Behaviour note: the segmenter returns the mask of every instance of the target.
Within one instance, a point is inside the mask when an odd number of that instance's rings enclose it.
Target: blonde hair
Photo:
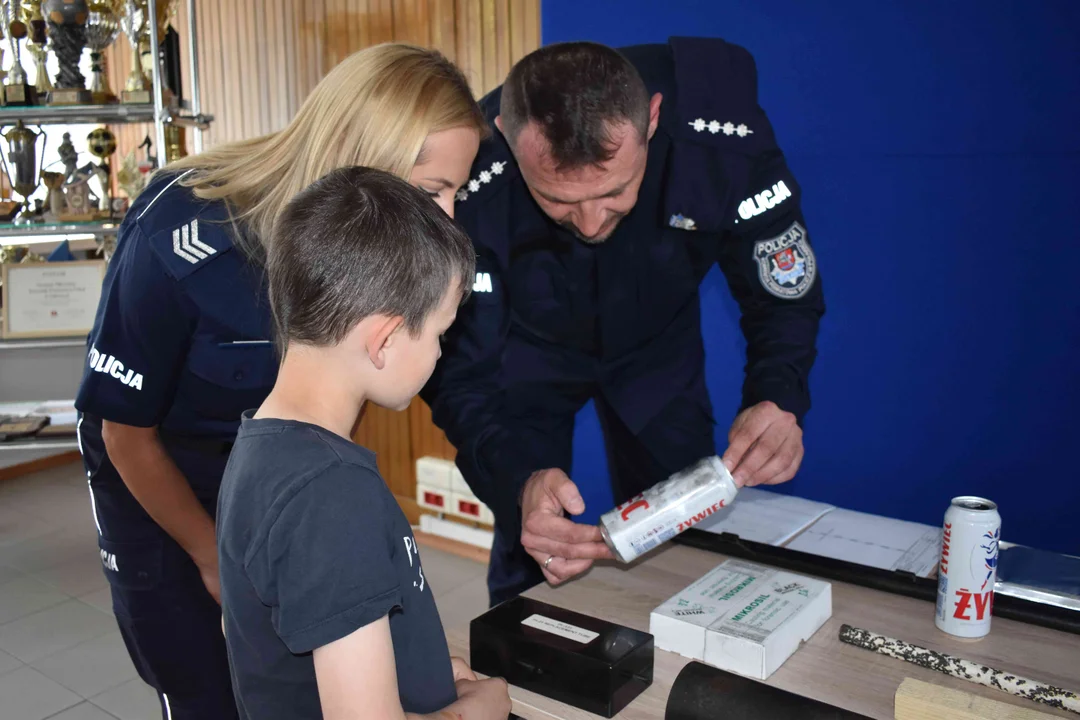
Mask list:
[[[483,138],[490,131],[461,71],[437,51],[399,43],[386,43],[363,49],[343,60],[317,84],[291,122],[280,131],[248,140],[223,145],[167,165],[168,172],[192,170],[181,182],[201,199],[225,201],[236,226],[236,241],[248,256],[260,260],[271,240],[275,219],[295,195],[329,172],[342,167],[361,166],[384,170],[407,181],[428,134],[456,127],[474,127]]]

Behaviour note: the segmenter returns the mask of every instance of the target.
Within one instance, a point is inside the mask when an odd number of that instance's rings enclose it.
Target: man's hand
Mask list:
[[[746,409],[737,416],[729,433],[729,446],[722,459],[725,465],[732,473],[737,485],[741,486],[770,485],[779,484],[792,479],[798,470],[804,455],[802,432],[793,414],[782,410],[770,400]]]
[[[585,504],[576,486],[563,471],[555,468],[534,472],[526,482],[522,495],[522,509],[523,525],[521,541],[527,552],[540,566],[546,579],[554,586],[588,570],[595,559],[612,559],[611,552],[603,541],[599,527],[575,523],[563,516],[565,511],[572,515],[579,515],[585,511]]]

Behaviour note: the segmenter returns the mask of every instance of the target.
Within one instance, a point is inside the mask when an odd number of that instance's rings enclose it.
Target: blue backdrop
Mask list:
[[[664,41],[670,35],[715,35],[749,48],[758,62],[761,101],[804,191],[804,211],[820,263],[828,307],[812,382],[814,406],[807,420],[804,469],[783,491],[860,510],[937,525],[953,495],[981,494],[1001,504],[1004,539],[1065,551],[1080,551],[1077,406],[1080,399],[1080,94],[1080,3],[1073,0],[913,2],[686,0],[543,0],[543,42],[588,39],[615,46]],[[739,401],[743,353],[736,308],[718,270],[702,285],[703,325],[720,449]],[[598,490],[587,493],[590,520],[611,504],[600,429],[591,405],[577,418],[574,478]]]

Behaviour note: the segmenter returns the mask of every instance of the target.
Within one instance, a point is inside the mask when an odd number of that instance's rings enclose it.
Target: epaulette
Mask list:
[[[678,89],[675,112],[668,115],[666,128],[675,138],[743,154],[756,155],[774,148],[776,143],[771,125],[758,104],[757,73],[753,57],[747,50],[718,38],[672,37],[669,42],[674,60],[676,85]]]
[[[509,179],[517,173],[516,163],[505,139],[494,123],[499,114],[502,88],[500,85],[478,101],[481,112],[487,121],[491,132],[490,137],[482,142],[470,172],[469,179],[454,197],[458,205],[454,212],[466,211],[483,203],[486,199],[495,196],[497,188],[506,186]]]
[[[196,198],[187,188],[179,184],[184,174],[165,177],[156,183],[152,182],[140,195],[139,200],[129,211],[130,221],[134,221],[168,274],[178,281],[232,250],[233,246],[227,214],[220,203],[209,203]]]
[[[488,198],[494,196],[496,188],[503,187],[518,173],[517,166],[507,144],[499,133],[482,144],[472,168],[469,179],[455,196],[460,211],[482,203]]]

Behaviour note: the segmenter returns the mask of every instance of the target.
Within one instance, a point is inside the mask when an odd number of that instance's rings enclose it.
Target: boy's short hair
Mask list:
[[[460,282],[463,303],[471,290],[475,269],[475,252],[469,237],[424,193],[388,172],[353,166],[332,171],[302,191],[290,201],[277,220],[268,254],[269,296],[280,347],[285,348],[291,341],[316,346],[336,346],[361,320],[373,315],[402,316],[408,332],[418,336],[428,315],[437,308],[454,280]]]

